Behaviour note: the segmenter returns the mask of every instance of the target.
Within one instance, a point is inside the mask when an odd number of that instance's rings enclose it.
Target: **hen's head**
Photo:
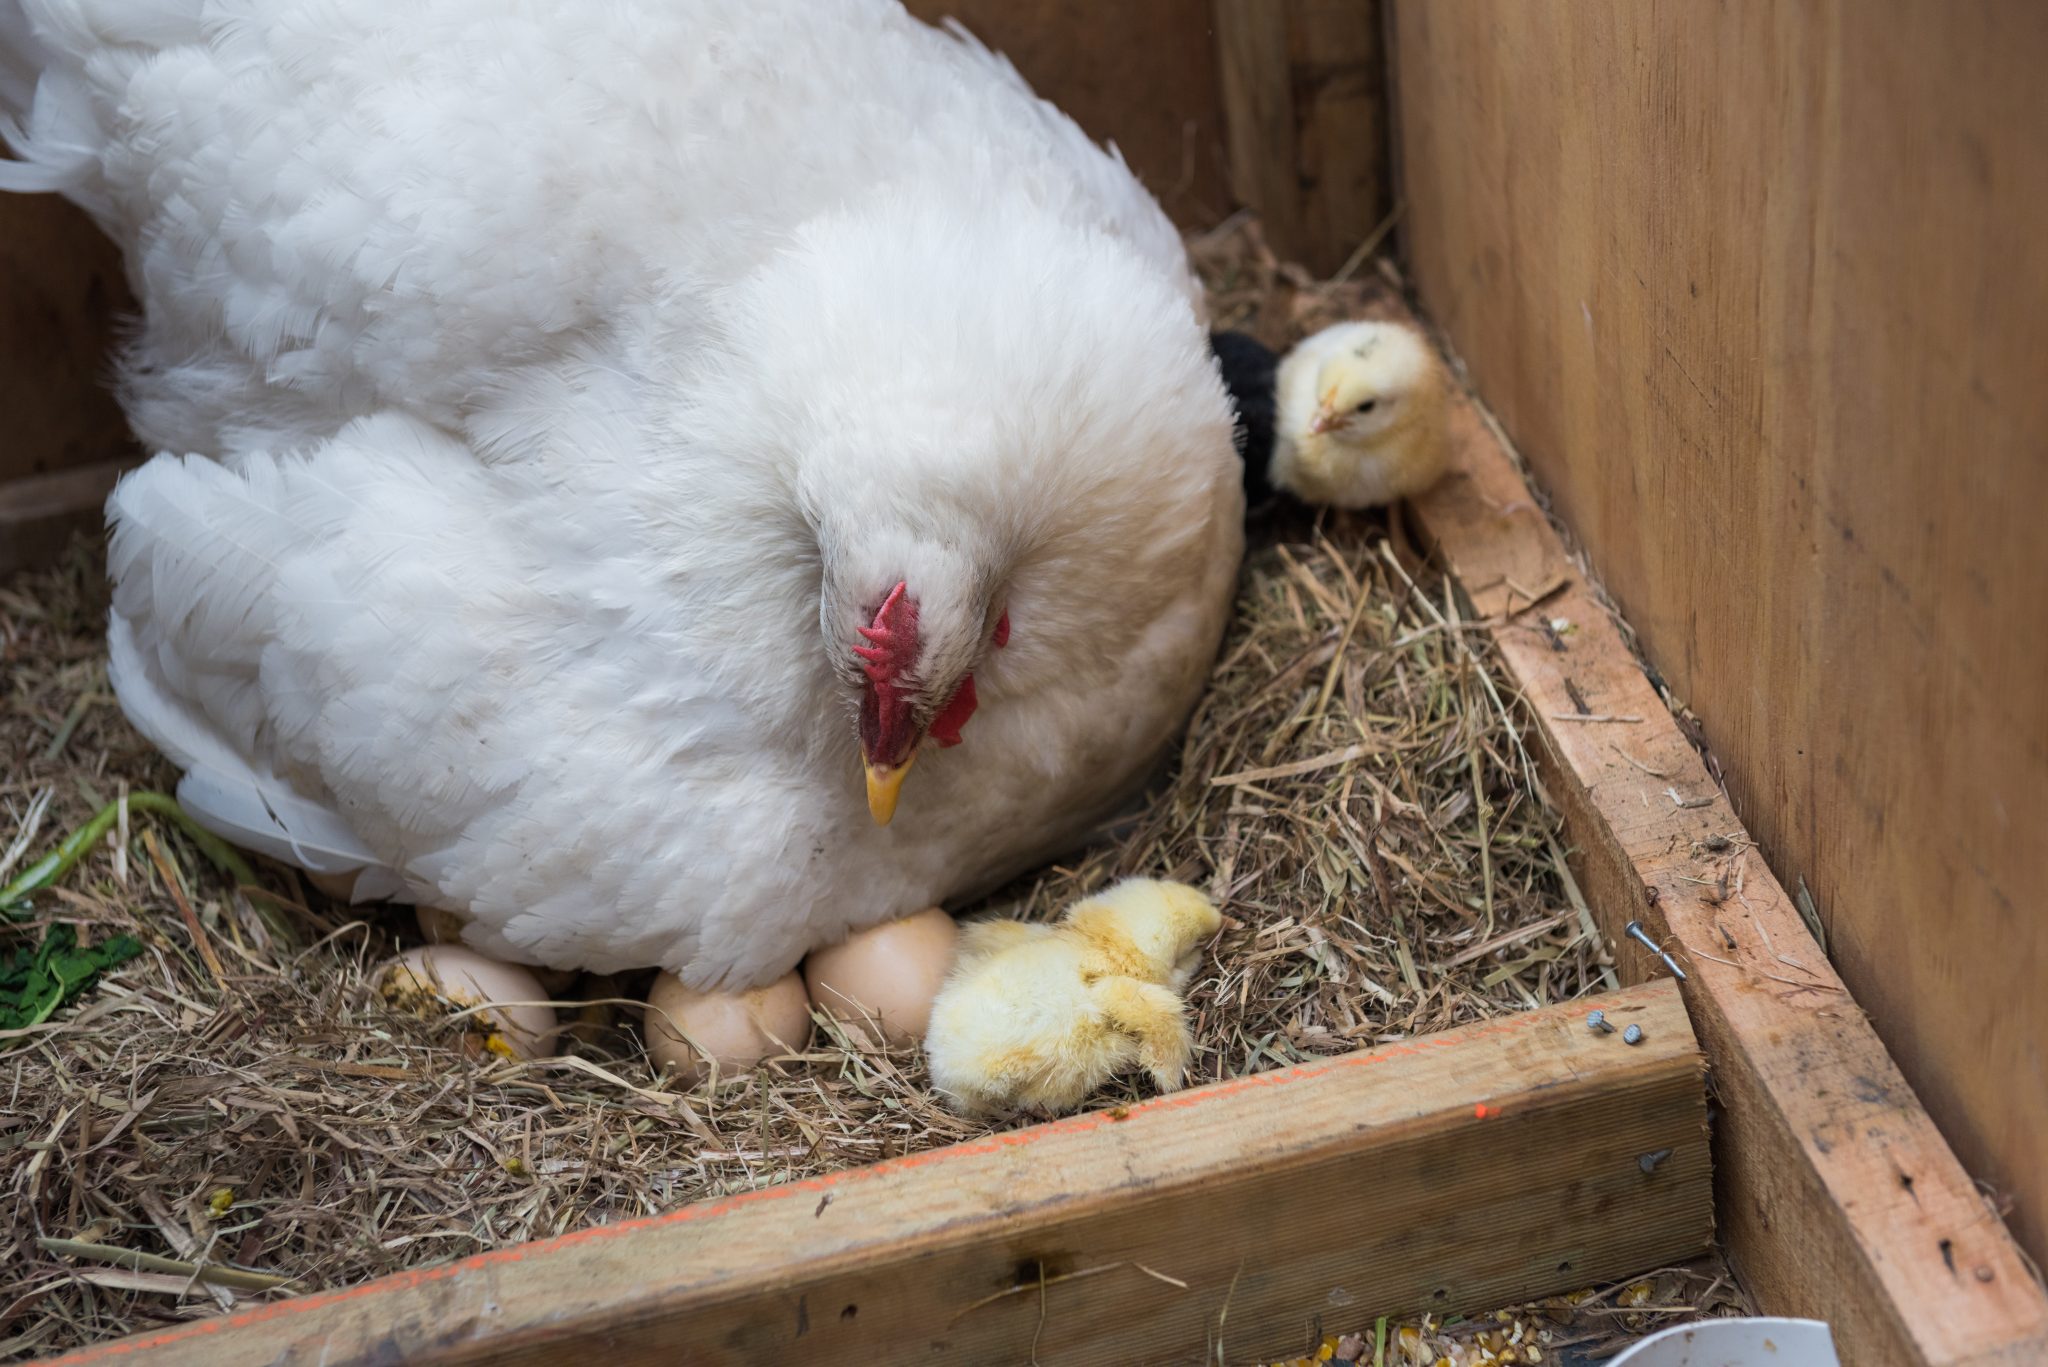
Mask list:
[[[1134,706],[1116,693],[1132,655],[1167,652],[1191,626],[1173,615],[1217,559],[1236,557],[1238,469],[1231,444],[1230,410],[1184,281],[1126,241],[1082,229],[995,185],[973,195],[951,184],[923,195],[889,190],[811,222],[727,300],[720,325],[730,348],[717,375],[721,402],[691,416],[743,478],[758,479],[799,513],[811,544],[824,661],[851,723],[845,743],[862,757],[870,816],[883,824],[937,776],[931,750],[961,745],[945,765],[961,775],[1000,754],[1009,791],[1043,781],[1084,789],[1084,777],[1052,770],[1103,698]],[[921,754],[925,773],[902,785]]]
[[[909,594],[907,583],[899,580],[876,609],[871,623],[856,630],[865,643],[851,648],[863,675],[857,724],[870,812],[876,822],[885,826],[892,819],[900,789],[922,743],[928,739],[944,748],[960,743],[962,729],[978,707],[973,671],[926,681],[917,667],[926,643],[921,636],[919,602]],[[987,648],[999,649],[1007,645],[1011,625],[1005,609],[988,635]],[[963,654],[956,643],[953,649],[934,652],[936,656]]]

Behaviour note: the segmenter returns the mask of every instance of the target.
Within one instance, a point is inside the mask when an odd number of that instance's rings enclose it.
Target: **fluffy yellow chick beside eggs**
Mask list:
[[[1271,482],[1308,502],[1351,508],[1377,507],[1424,491],[1443,474],[1449,457],[1446,429],[1449,377],[1434,347],[1414,328],[1393,322],[1365,321],[1334,325],[1300,342],[1279,364],[1275,386],[1277,407],[1270,471]]]
[[[1120,1072],[1141,1065],[1162,1091],[1180,1088],[1193,1051],[1180,993],[1199,960],[1202,947],[1221,928],[1222,916],[1204,894],[1182,884],[1133,878],[1076,904],[1054,925],[992,920],[966,927],[954,969],[933,1005],[925,1044],[935,1089],[970,1115],[1000,1115],[1022,1110],[1050,1113],[1074,1108],[1091,1092]]]

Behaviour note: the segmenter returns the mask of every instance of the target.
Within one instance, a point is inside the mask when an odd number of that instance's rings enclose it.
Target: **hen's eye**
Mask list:
[[[1377,406],[1377,399],[1368,399],[1357,405],[1355,411],[1362,414],[1372,412]]]

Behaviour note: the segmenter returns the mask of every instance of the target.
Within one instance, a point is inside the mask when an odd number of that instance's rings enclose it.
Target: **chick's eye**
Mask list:
[[[1362,414],[1371,412],[1376,408],[1378,400],[1374,399],[1367,399],[1357,405],[1355,411]]]

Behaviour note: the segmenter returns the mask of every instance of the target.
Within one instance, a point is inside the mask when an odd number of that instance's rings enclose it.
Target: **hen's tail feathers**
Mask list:
[[[199,825],[240,847],[280,862],[320,874],[357,873],[352,900],[363,901],[408,894],[407,882],[379,862],[340,818],[324,806],[305,800],[278,781],[256,782],[251,772],[229,773],[197,766],[186,773],[176,790],[179,802]]]

